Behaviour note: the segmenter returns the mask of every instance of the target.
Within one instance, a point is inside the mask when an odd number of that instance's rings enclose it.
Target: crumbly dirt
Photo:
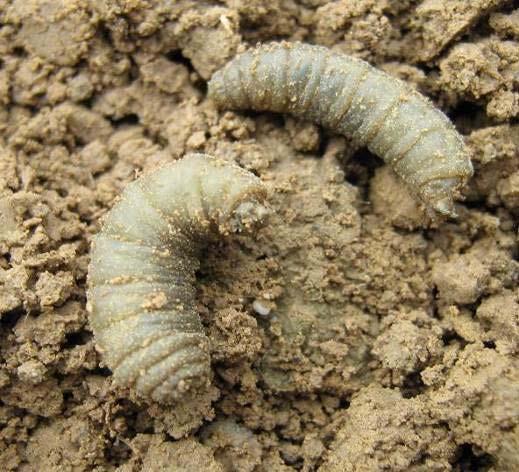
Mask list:
[[[506,0],[336,0],[231,0],[200,2],[192,0],[0,0],[0,469],[28,471],[376,471],[519,471],[519,264],[518,260],[519,170],[519,10]],[[137,173],[196,150],[234,160],[259,175],[269,188],[269,202],[275,211],[267,226],[250,236],[236,236],[213,244],[205,251],[198,277],[198,305],[212,347],[213,387],[203,398],[191,398],[173,407],[143,403],[113,383],[95,347],[86,312],[85,287],[90,242],[102,216]],[[450,116],[471,147],[475,172],[458,206],[459,220],[431,223],[395,175],[378,158],[314,125],[278,115],[219,111],[205,98],[207,78],[243,47],[274,39],[304,40],[358,56],[417,87]]]

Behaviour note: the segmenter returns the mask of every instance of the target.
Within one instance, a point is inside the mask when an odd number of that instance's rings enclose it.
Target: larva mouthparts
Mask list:
[[[473,173],[469,154],[462,138],[447,117],[425,97],[403,82],[357,58],[333,52],[325,47],[299,43],[280,42],[260,45],[239,55],[214,74],[208,85],[208,95],[220,108],[247,109],[288,113],[300,118],[313,121],[355,140],[383,158],[427,207],[443,215],[455,217],[454,198]]]
[[[263,204],[266,197],[266,190],[260,179],[237,165],[202,154],[189,154],[182,159],[141,177],[127,186],[120,199],[106,215],[102,229],[93,241],[88,276],[88,308],[96,342],[117,383],[131,388],[141,397],[165,403],[182,398],[186,393],[204,389],[210,381],[210,359],[208,341],[195,306],[195,272],[199,265],[198,257],[200,248],[212,233],[237,232],[250,229],[263,222],[269,210]]]

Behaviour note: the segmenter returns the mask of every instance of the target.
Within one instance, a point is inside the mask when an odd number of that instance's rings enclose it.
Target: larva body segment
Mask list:
[[[236,165],[201,154],[192,154],[141,177],[127,186],[120,199],[107,215],[102,229],[93,241],[88,278],[88,308],[96,342],[119,384],[133,388],[139,396],[165,402],[180,398],[188,391],[206,386],[210,378],[210,360],[208,342],[195,306],[195,272],[199,266],[198,255],[202,245],[213,232],[241,231],[262,220],[267,209],[261,204],[265,197],[265,188],[257,177]]]
[[[460,189],[473,172],[468,152],[461,137],[447,117],[426,98],[402,81],[392,77],[359,59],[334,52],[324,47],[306,44],[281,42],[261,45],[236,57],[221,70],[215,73],[209,83],[208,96],[220,107],[290,113],[303,119],[314,121],[356,141],[384,159],[427,206],[442,214],[455,216],[453,200]]]

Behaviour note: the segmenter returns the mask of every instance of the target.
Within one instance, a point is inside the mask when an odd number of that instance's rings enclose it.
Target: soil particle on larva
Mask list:
[[[358,2],[313,0],[235,0],[192,2],[7,0],[0,7],[0,470],[36,471],[245,470],[299,471],[398,470],[517,471],[519,314],[517,245],[519,148],[517,118],[518,11],[510,1],[364,0]],[[212,240],[202,255],[196,282],[196,307],[211,346],[211,389],[172,408],[134,398],[127,389],[116,387],[95,345],[86,309],[86,279],[91,239],[127,184],[139,176],[194,150],[237,162],[260,177],[267,186],[273,214],[268,225],[252,235]],[[218,111],[206,97],[206,79],[236,54],[262,41],[305,41],[364,59],[426,93],[466,137],[476,173],[463,191],[458,220],[426,227],[414,200],[376,157],[317,126],[273,114]],[[258,303],[269,310],[267,317],[257,313]]]

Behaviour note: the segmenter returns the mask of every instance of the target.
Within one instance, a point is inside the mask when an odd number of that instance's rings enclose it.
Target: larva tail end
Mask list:
[[[447,197],[435,201],[432,208],[436,213],[446,217],[456,219],[458,215],[454,207],[454,204],[451,198]]]
[[[442,178],[434,179],[422,185],[420,189],[419,196],[426,206],[436,213],[436,216],[442,216],[452,218],[456,218],[457,216],[454,205],[454,198],[459,192],[459,188],[462,184],[459,178],[455,177],[450,178]]]
[[[214,102],[217,107],[219,108],[224,106],[224,101],[222,97],[225,97],[225,88],[223,80],[223,72],[220,70],[215,72],[211,78],[208,83],[207,97]]]
[[[195,398],[206,392],[211,384],[210,377],[208,372],[204,372],[203,375],[196,375],[182,379],[172,391],[165,388],[158,390],[151,395],[151,399],[163,405],[174,405],[186,400],[187,397],[191,398]]]

